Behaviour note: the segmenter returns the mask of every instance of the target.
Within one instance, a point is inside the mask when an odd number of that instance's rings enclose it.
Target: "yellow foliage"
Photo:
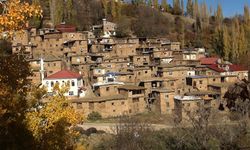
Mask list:
[[[24,29],[27,24],[29,19],[35,16],[38,17],[42,17],[42,9],[37,5],[31,5],[25,2],[20,2],[20,0],[9,0],[1,4],[0,4],[3,9],[3,11],[1,15],[0,16],[0,33],[3,34],[3,33],[6,34],[5,36],[13,35],[14,32],[17,31]]]
[[[64,91],[58,88],[60,87],[56,86],[56,84],[54,88],[57,93],[56,95],[50,98],[49,99],[45,104],[40,107],[42,108],[37,108],[33,111],[28,112],[26,115],[26,119],[27,125],[29,129],[33,134],[37,141],[44,141],[46,138],[46,146],[51,145],[49,146],[53,146],[53,149],[60,149],[63,147],[69,145],[69,142],[78,134],[70,130],[70,127],[76,125],[84,119],[80,117],[70,105],[66,97],[64,96],[63,95]],[[59,141],[63,141],[65,143],[57,142]],[[64,146],[61,146],[61,144],[64,145]]]

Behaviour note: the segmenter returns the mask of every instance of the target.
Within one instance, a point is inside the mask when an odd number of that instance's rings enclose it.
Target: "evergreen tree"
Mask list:
[[[187,12],[187,14],[188,16],[193,17],[193,1],[192,0],[188,0],[186,8]]]

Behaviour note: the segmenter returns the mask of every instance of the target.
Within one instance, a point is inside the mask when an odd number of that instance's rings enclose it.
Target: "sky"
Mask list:
[[[244,10],[244,5],[248,5],[250,8],[250,0],[202,0],[198,0],[199,3],[202,3],[204,1],[207,3],[209,9],[211,5],[214,10],[216,9],[218,4],[221,4],[223,11],[224,16],[226,17],[230,17],[235,15],[236,14],[243,14]],[[172,4],[172,1],[174,0],[168,0],[168,2]],[[184,0],[184,4],[188,3],[187,2],[187,0]],[[162,0],[158,0],[160,1]]]

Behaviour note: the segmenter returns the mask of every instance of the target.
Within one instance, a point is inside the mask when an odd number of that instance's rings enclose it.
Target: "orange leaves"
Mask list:
[[[40,6],[35,5],[31,5],[25,2],[20,2],[20,0],[8,0],[6,3],[4,12],[0,16],[0,32],[1,34],[5,33],[6,35],[4,36],[8,36],[11,35],[16,31],[23,30],[21,29],[25,28],[30,18],[35,16],[38,17],[42,17],[42,11],[40,7]]]

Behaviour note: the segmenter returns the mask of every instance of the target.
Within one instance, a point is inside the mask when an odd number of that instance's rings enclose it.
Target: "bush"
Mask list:
[[[94,121],[102,119],[102,115],[101,117],[100,113],[96,112],[92,112],[88,115],[87,119],[91,121]]]

